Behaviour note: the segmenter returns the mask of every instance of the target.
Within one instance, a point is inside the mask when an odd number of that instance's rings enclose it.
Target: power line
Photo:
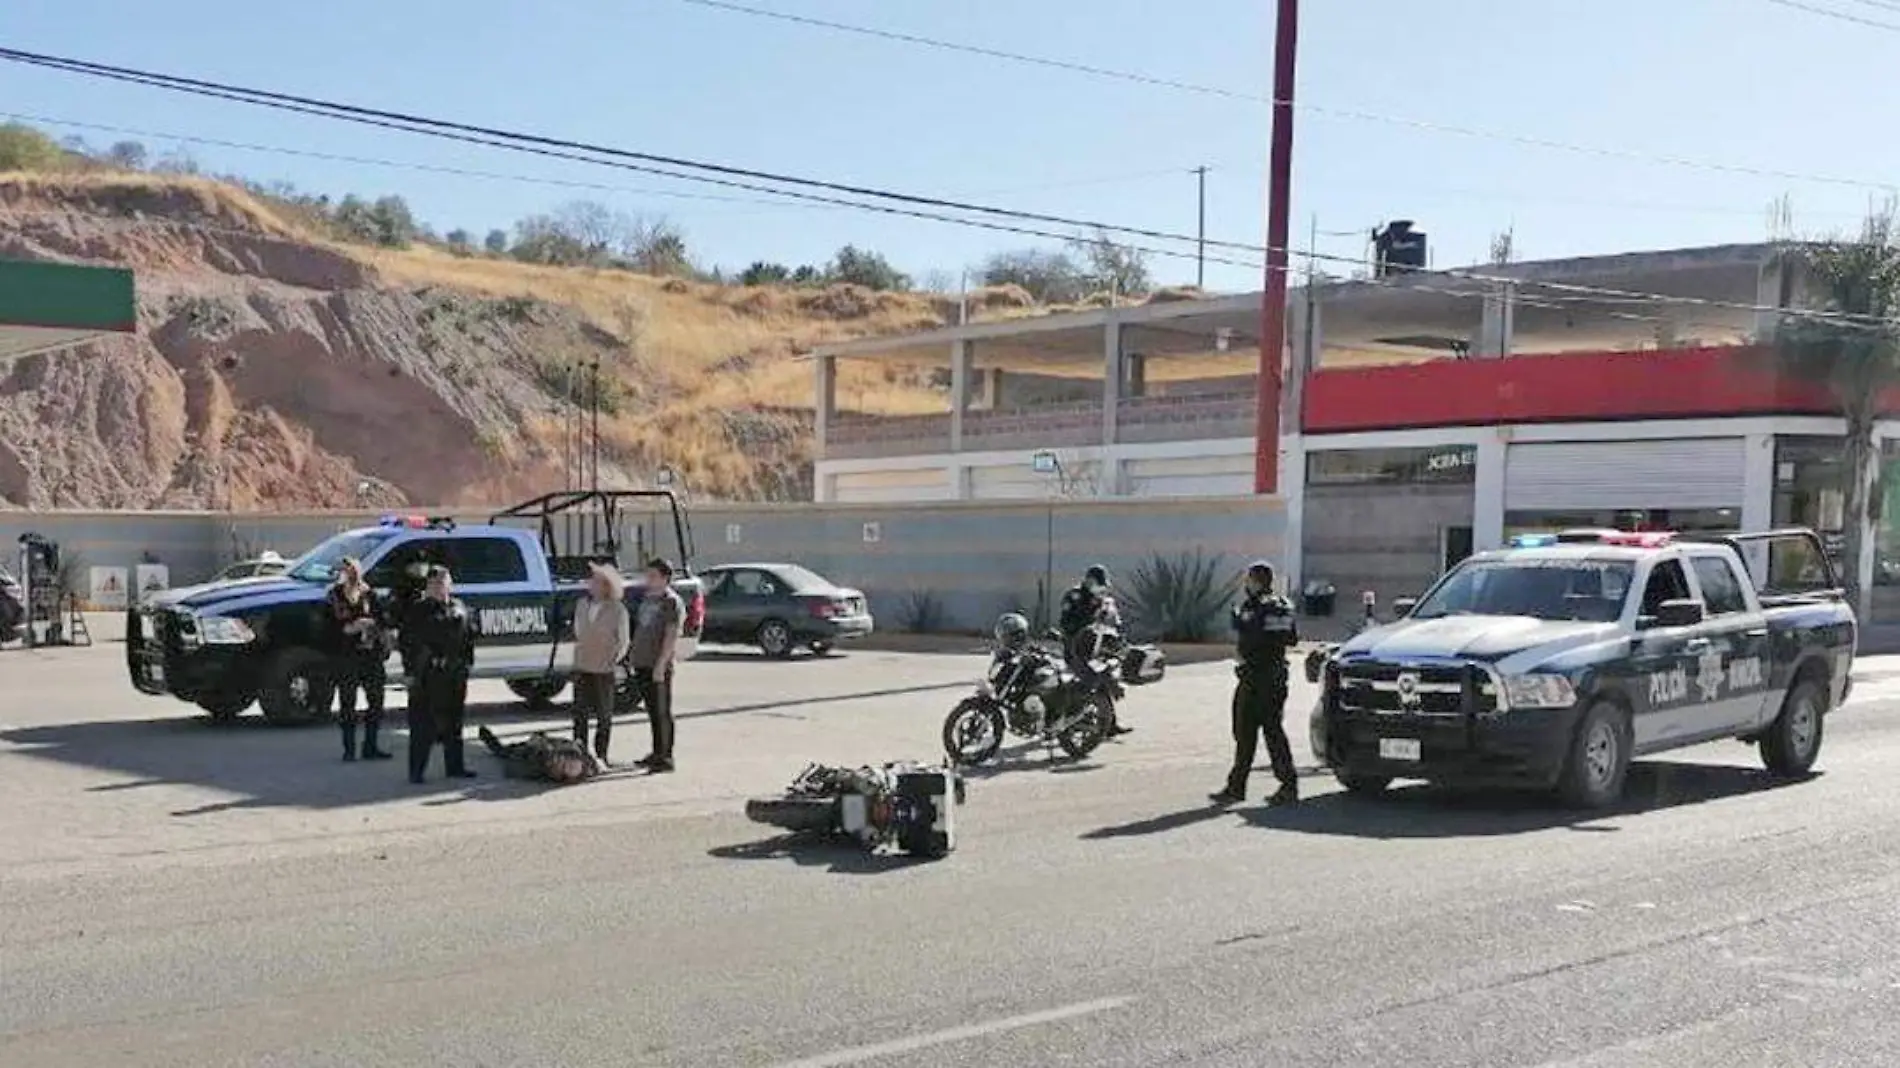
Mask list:
[[[1753,177],[1889,191],[1900,190],[1897,184],[1799,172],[1560,141],[1553,139],[1295,101],[1292,106],[1301,111],[1322,116],[1395,126],[1414,130],[1606,158]],[[677,0],[683,4],[897,42],[1077,73],[1112,80],[1264,105],[1275,103],[1271,95],[1246,91],[909,34],[760,8],[724,0]],[[1796,7],[1805,7],[1796,0],[1768,0]]]
[[[1195,236],[972,203],[589,144],[201,80],[0,48],[0,59],[74,73],[458,141],[588,163],[876,212],[1064,241],[1073,240],[1076,235],[943,214],[947,210],[1064,227],[1077,232],[1121,233],[1159,241],[1195,243]],[[1777,314],[1885,328],[1900,324],[1876,317],[1528,279],[1444,269],[1431,274],[1494,285],[1534,286],[1572,295]],[[1269,251],[1262,245],[1209,239],[1208,246],[1259,255]],[[1361,265],[1360,259],[1288,249],[1287,253],[1317,261]],[[1183,259],[1194,258],[1194,252],[1130,245],[1132,251]],[[917,206],[903,207],[845,199],[828,193],[841,193]],[[760,185],[759,181],[826,190],[826,195]],[[1261,264],[1209,256],[1208,261],[1260,270]],[[700,174],[664,169],[654,164],[709,173]]]
[[[1900,24],[1886,22],[1848,12],[1831,9],[1799,0],[1767,0],[1767,2],[1786,8],[1865,26],[1893,31],[1900,31]],[[1883,5],[1873,5],[1884,9],[1900,13],[1900,8],[1888,8]]]

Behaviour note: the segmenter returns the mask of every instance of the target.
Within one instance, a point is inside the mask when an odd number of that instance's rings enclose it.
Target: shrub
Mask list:
[[[944,627],[946,613],[941,598],[932,590],[915,590],[907,593],[899,607],[898,620],[900,630],[905,633],[916,634],[930,634],[941,633]]]
[[[1198,549],[1169,557],[1155,552],[1134,570],[1124,596],[1130,620],[1146,637],[1161,641],[1195,643],[1209,641],[1215,634],[1219,615],[1232,602],[1238,583],[1219,555],[1209,556]]]

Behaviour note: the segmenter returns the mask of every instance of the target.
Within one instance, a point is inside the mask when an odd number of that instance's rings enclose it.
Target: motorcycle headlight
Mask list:
[[[201,642],[213,645],[233,645],[250,643],[255,637],[253,629],[240,619],[220,616],[198,617],[196,628]]]
[[[985,698],[990,698],[994,696],[994,688],[988,680],[979,681],[976,691],[978,697]]]
[[[1545,709],[1570,707],[1576,703],[1576,692],[1571,680],[1561,674],[1533,673],[1504,677],[1505,706],[1510,709]]]

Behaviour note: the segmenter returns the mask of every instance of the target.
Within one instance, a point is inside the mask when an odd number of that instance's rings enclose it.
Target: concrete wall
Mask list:
[[[1031,607],[1052,555],[1055,585],[1066,588],[1087,565],[1100,562],[1126,580],[1149,555],[1199,548],[1235,572],[1254,557],[1283,561],[1284,504],[1277,498],[1202,499],[872,504],[702,505],[691,508],[698,566],[751,561],[795,561],[867,593],[883,627],[897,630],[912,595],[934,594],[952,627],[983,630],[1005,609]],[[51,537],[84,565],[134,566],[147,554],[171,568],[174,586],[201,580],[232,559],[269,548],[292,557],[338,530],[375,521],[373,513],[266,516],[231,516],[196,513],[0,513],[0,536],[8,546],[26,529]],[[671,534],[642,539],[672,556]],[[645,529],[664,532],[664,521]]]
[[[1339,612],[1357,612],[1360,593],[1368,588],[1378,595],[1382,614],[1394,597],[1418,595],[1442,572],[1442,532],[1445,527],[1473,525],[1475,487],[1468,485],[1370,485],[1308,487],[1305,492],[1302,521],[1303,575],[1306,580],[1323,579],[1339,586]]]

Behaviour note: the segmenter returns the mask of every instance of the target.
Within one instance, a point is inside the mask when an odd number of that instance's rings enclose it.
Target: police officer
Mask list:
[[[1092,628],[1099,622],[1104,604],[1110,593],[1110,576],[1105,566],[1098,564],[1088,567],[1080,583],[1065,592],[1061,603],[1058,624],[1065,655],[1071,670],[1081,674],[1091,671],[1088,662],[1088,640],[1092,635]],[[1108,736],[1115,737],[1131,733],[1133,729],[1122,725],[1115,719],[1112,707]]]
[[[1259,736],[1264,736],[1279,790],[1268,799],[1270,804],[1291,804],[1298,799],[1297,775],[1283,721],[1289,683],[1287,654],[1298,638],[1292,603],[1274,592],[1274,572],[1271,564],[1256,560],[1245,572],[1243,600],[1232,611],[1232,624],[1237,636],[1237,684],[1232,703],[1232,724],[1235,743],[1234,763],[1224,788],[1210,796],[1219,804],[1243,802]]]
[[[452,579],[446,567],[435,566],[428,569],[424,597],[413,607],[401,630],[404,663],[411,676],[407,717],[409,733],[408,763],[411,783],[422,783],[432,750],[438,740],[443,746],[445,775],[452,778],[474,778],[476,774],[464,765],[463,735],[468,679],[473,662],[474,624],[465,604],[452,596]]]
[[[331,627],[333,659],[344,762],[358,759],[357,739],[359,723],[362,729],[361,757],[365,760],[384,760],[392,756],[377,745],[384,709],[386,682],[384,662],[387,654],[384,616],[355,559],[346,557],[338,566],[336,580],[326,595]],[[361,692],[364,706],[359,718],[356,695]]]

